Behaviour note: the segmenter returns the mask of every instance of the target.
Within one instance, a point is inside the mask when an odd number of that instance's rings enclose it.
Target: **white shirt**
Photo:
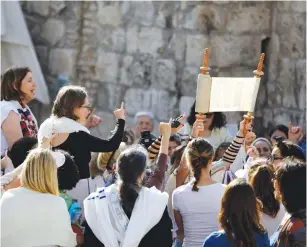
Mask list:
[[[266,230],[267,230],[269,238],[272,236],[277,229],[284,217],[286,213],[284,206],[281,203],[280,205],[280,209],[275,218],[273,218],[270,216],[264,213],[262,214],[261,218],[261,222]]]
[[[3,131],[2,128],[2,124],[4,121],[8,116],[11,111],[13,111],[19,115],[20,116],[19,112],[18,114],[18,109],[22,109],[22,106],[16,101],[0,101],[1,122],[1,155],[3,155],[8,148],[8,144]],[[37,123],[37,122],[34,116],[29,107],[26,108],[30,111],[30,112],[38,130]]]
[[[234,138],[235,137],[232,137],[230,133],[226,127],[223,127],[219,128],[215,128],[211,131],[211,135],[208,137],[203,137],[211,143],[215,150],[216,150],[221,143],[226,142],[232,142]],[[190,135],[192,130],[190,126],[187,123],[184,128],[186,129],[182,133]]]
[[[226,186],[222,184],[218,183],[210,185],[204,186],[198,186],[199,190],[198,192],[192,190],[193,184],[195,180],[193,179],[189,183],[178,188],[173,192],[173,206],[174,210],[179,211],[181,215],[183,220],[184,232],[184,238],[183,247],[197,247],[202,246],[204,239],[208,236],[213,232],[219,230],[218,215],[220,211],[221,200],[225,190]]]
[[[65,201],[61,197],[49,194],[40,193],[21,187],[22,188],[11,189],[4,193],[0,201],[1,215],[1,247],[22,247],[53,246],[72,247],[77,245],[76,236],[71,227],[70,218]]]

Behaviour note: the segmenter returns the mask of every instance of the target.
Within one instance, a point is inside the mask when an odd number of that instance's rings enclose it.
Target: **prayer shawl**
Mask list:
[[[167,204],[168,198],[168,194],[164,192],[163,194],[154,187],[148,188],[142,187],[134,206],[130,220],[129,220],[121,206],[117,188],[115,184],[114,184],[106,188],[100,188],[84,200],[84,210],[86,221],[97,238],[107,247],[137,247],[142,239],[161,219]]]
[[[76,132],[83,131],[87,133],[90,133],[88,129],[79,123],[69,118],[63,117],[59,118],[55,116],[51,116],[42,123],[39,129],[38,134],[38,140],[39,144],[42,141],[43,137],[48,137],[55,133],[72,133]]]

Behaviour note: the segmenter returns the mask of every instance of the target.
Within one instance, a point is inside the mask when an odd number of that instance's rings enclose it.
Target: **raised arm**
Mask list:
[[[189,174],[189,170],[187,165],[186,163],[185,154],[184,152],[181,158],[180,165],[179,165],[176,177],[176,187],[183,185],[186,179]],[[192,129],[192,134],[191,138],[197,138],[202,130],[204,129],[203,121],[201,119],[197,119],[194,123]]]
[[[235,160],[238,153],[241,147],[244,142],[245,135],[250,131],[252,130],[252,122],[246,123],[246,122],[245,118],[244,120],[240,122],[240,127],[238,132],[236,136],[233,140],[231,144],[227,149],[224,154],[222,158],[225,164],[227,170]],[[246,129],[247,131],[244,130]]]
[[[162,190],[162,187],[165,176],[165,174],[167,167],[167,156],[168,152],[169,140],[171,133],[171,119],[169,123],[160,123],[160,131],[162,135],[160,149],[158,156],[156,167],[149,177],[147,179],[144,184],[145,187],[150,187],[155,186],[157,189]]]

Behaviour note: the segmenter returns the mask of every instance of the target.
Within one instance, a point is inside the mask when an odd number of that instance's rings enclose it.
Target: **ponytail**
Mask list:
[[[130,218],[137,198],[138,198],[140,188],[139,187],[137,184],[129,183],[123,183],[122,181],[119,185],[119,194],[121,201],[121,205],[128,218]]]
[[[140,177],[145,170],[147,162],[147,152],[142,146],[138,145],[134,146],[128,148],[121,153],[117,161],[118,167],[118,174],[117,181],[120,200],[121,205],[128,218],[130,218],[136,201],[138,197],[140,191],[142,187],[138,181]]]
[[[203,168],[205,164],[207,164],[209,160],[208,159],[207,157],[202,156],[198,158],[197,157],[196,163],[197,163],[195,167],[193,168],[192,168],[194,175],[195,181],[192,188],[192,191],[194,191],[198,192],[199,191],[199,187],[198,189],[197,184],[201,176],[202,168]]]

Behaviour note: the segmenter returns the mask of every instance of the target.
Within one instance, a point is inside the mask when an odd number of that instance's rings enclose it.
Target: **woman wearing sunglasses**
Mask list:
[[[123,106],[119,109],[115,110],[114,114],[117,121],[115,130],[109,140],[104,140],[91,135],[89,131],[85,126],[87,119],[90,114],[91,110],[86,90],[82,87],[78,86],[64,86],[59,92],[54,102],[52,112],[52,116],[43,122],[39,129],[38,136],[38,141],[41,142],[44,137],[56,134],[52,140],[51,147],[66,151],[72,155],[78,168],[80,175],[80,180],[76,187],[71,191],[71,195],[78,199],[81,206],[83,201],[90,192],[88,178],[90,177],[89,164],[91,157],[91,152],[112,152],[118,148],[123,138],[125,122],[125,113]]]
[[[276,143],[274,147],[273,148],[270,160],[271,161],[275,171],[279,170],[282,164],[283,164],[283,160],[284,158],[293,156],[294,157],[305,162],[306,160],[306,156],[304,152],[301,148],[301,147],[289,141],[285,141],[282,137],[275,137]]]

